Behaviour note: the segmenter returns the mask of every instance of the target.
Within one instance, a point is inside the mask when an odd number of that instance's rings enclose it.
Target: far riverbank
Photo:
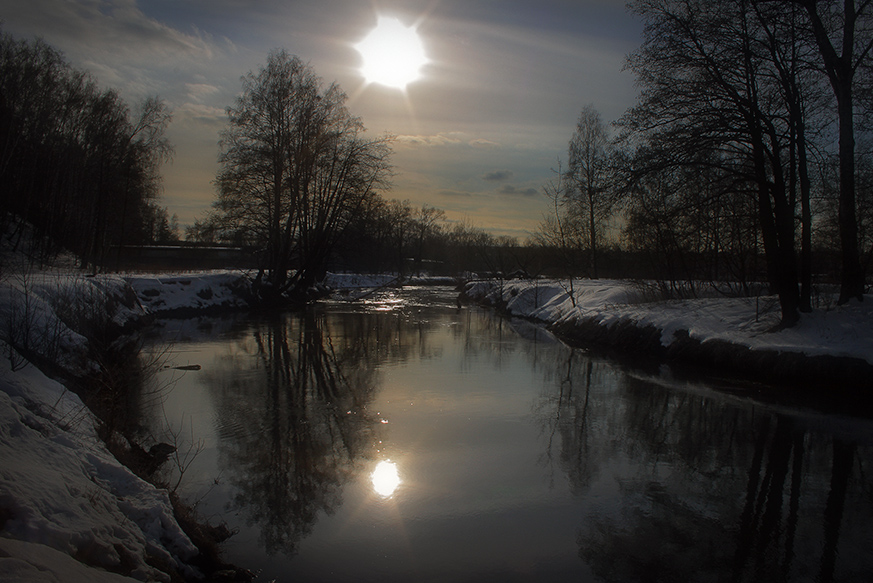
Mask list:
[[[491,306],[508,315],[538,322],[569,343],[639,361],[675,363],[730,377],[796,388],[835,391],[866,400],[873,385],[873,295],[865,295],[865,301],[839,306],[824,298],[821,307],[810,314],[804,314],[799,324],[789,329],[773,331],[779,319],[777,299],[767,296],[744,298],[725,297],[714,290],[696,299],[653,300],[651,292],[642,285],[627,281],[601,280],[558,280],[519,279],[507,281],[491,280],[470,282],[463,289],[462,298],[482,305]]]

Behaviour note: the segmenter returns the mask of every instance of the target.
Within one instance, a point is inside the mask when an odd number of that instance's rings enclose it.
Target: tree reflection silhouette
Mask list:
[[[377,423],[367,412],[366,405],[373,395],[376,373],[371,353],[372,347],[365,336],[331,335],[327,316],[308,311],[273,318],[259,325],[242,348],[253,357],[248,370],[241,374],[238,367],[245,366],[233,358],[226,361],[228,369],[217,373],[226,380],[216,395],[222,431],[220,450],[222,465],[236,491],[231,507],[245,513],[249,525],[260,525],[261,543],[268,553],[294,553],[300,540],[310,532],[320,513],[330,514],[340,505],[343,486],[365,460],[373,455]]]
[[[568,351],[565,362],[557,367],[551,390],[538,414],[548,437],[546,460],[553,460],[552,449],[560,447],[560,466],[566,474],[571,491],[584,501],[595,485],[613,484],[615,502],[594,506],[578,531],[579,554],[597,576],[607,581],[737,581],[860,580],[873,569],[873,558],[866,547],[873,538],[873,498],[862,474],[873,457],[873,446],[862,437],[870,433],[870,422],[862,422],[861,432],[847,436],[799,415],[705,391],[668,388],[628,375],[605,379],[596,359],[577,351]],[[613,383],[612,390],[604,389],[604,383]]]

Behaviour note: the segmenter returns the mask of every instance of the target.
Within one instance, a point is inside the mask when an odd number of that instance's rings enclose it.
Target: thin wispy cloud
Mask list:
[[[454,190],[444,190],[446,189],[437,191],[437,194],[444,197],[455,198],[459,197],[462,198],[470,198],[473,196],[470,192]]]
[[[481,138],[470,140],[469,145],[475,148],[497,148],[501,146],[498,142]]]
[[[466,143],[463,134],[452,132],[450,133],[441,133],[433,135],[400,135],[396,137],[395,141],[401,145],[435,147],[440,147],[456,145]]]
[[[498,170],[494,171],[488,172],[482,176],[483,180],[490,181],[503,181],[511,179],[514,175],[512,171],[508,170]]]
[[[193,100],[199,102],[206,98],[219,92],[221,90],[214,85],[203,83],[186,83],[185,85],[188,97]]]
[[[531,197],[535,196],[540,192],[535,188],[530,187],[528,188],[518,188],[512,185],[507,184],[497,190],[498,194],[505,195],[520,196]]]

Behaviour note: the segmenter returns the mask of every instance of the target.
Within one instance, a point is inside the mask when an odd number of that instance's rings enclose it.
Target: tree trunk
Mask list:
[[[800,275],[801,290],[800,303],[800,312],[812,312],[812,268],[811,207],[810,203],[811,187],[808,170],[808,164],[805,140],[805,132],[802,119],[798,123],[798,151],[799,165],[798,170],[799,174],[801,201],[801,242]]]
[[[591,264],[591,275],[592,279],[598,279],[597,258],[596,226],[595,215],[595,196],[593,193],[589,193],[589,218],[590,240]]]
[[[852,299],[863,301],[865,280],[860,261],[855,196],[855,148],[853,126],[853,113],[851,83],[850,80],[847,87],[845,82],[838,92],[840,183],[839,210],[838,214],[841,242],[841,252],[842,270],[839,303],[843,304]]]
[[[802,5],[807,11],[823,62],[837,102],[839,129],[840,186],[838,218],[841,242],[841,260],[842,266],[839,304],[845,303],[854,298],[863,301],[864,276],[860,261],[855,200],[855,152],[853,106],[853,87],[855,70],[854,48],[856,25],[862,9],[856,12],[854,0],[844,0],[842,26],[842,54],[836,52],[818,10],[816,0],[794,0]]]
[[[762,130],[758,127],[754,114],[750,114],[750,134],[752,138],[753,158],[758,194],[758,209],[768,273],[768,280],[773,290],[778,296],[781,309],[781,318],[780,327],[791,327],[799,321],[799,295],[797,283],[796,256],[794,248],[794,217],[784,193],[784,183],[781,179],[772,183],[767,179]]]

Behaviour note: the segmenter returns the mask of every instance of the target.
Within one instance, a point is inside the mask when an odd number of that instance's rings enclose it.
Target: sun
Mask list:
[[[428,62],[422,42],[415,28],[406,26],[396,18],[379,17],[377,25],[356,47],[363,58],[362,74],[368,83],[375,83],[402,90],[421,76],[421,68]]]

